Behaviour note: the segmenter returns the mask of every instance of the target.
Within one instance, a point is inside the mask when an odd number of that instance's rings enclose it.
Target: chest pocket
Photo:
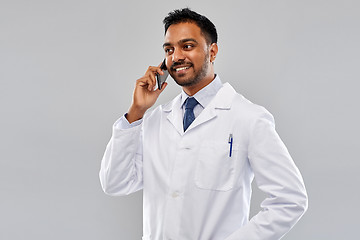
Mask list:
[[[200,148],[198,152],[196,167],[195,172],[195,182],[196,186],[202,189],[214,190],[223,191],[227,191],[233,188],[235,183],[235,173],[236,161],[238,150],[237,145],[233,144],[232,149],[231,158],[229,154],[230,152],[230,144],[222,142],[205,142]]]

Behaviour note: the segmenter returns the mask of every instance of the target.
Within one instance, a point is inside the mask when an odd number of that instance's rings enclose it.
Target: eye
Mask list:
[[[168,55],[172,54],[173,50],[172,48],[165,48],[164,50],[167,55]]]
[[[186,46],[185,44],[183,48],[187,50],[191,50],[193,47],[193,45],[191,44],[186,44]]]

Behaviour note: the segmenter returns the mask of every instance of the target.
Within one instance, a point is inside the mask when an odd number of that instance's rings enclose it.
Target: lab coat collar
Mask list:
[[[209,104],[200,114],[189,127],[186,131],[187,132],[201,124],[210,120],[216,117],[217,113],[216,109],[228,110],[231,109],[231,105],[236,93],[234,89],[229,83],[225,83],[215,96],[213,100]],[[169,120],[178,132],[182,135],[184,134],[183,127],[182,119],[181,100],[181,94],[177,95],[171,102],[162,106],[162,110],[168,113],[167,119]]]

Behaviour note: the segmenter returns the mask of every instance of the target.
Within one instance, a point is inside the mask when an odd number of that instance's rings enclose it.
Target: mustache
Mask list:
[[[190,62],[180,61],[179,62],[175,62],[172,64],[170,68],[171,68],[173,71],[175,67],[182,65],[187,65],[191,67],[194,65]]]

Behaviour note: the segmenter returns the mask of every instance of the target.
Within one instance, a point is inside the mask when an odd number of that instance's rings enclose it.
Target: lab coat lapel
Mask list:
[[[216,117],[218,113],[217,109],[230,110],[232,101],[235,96],[236,92],[229,83],[225,83],[221,89],[218,92],[214,98],[209,104],[194,121],[187,130],[188,131]],[[182,110],[180,104],[181,94],[174,98],[174,100],[163,106],[163,111],[168,113],[167,118],[178,132],[180,135],[184,135],[183,127],[183,123]]]
[[[183,128],[182,114],[182,110],[180,104],[181,94],[179,94],[179,95],[172,100],[172,101],[167,104],[163,106],[163,111],[168,113],[167,118],[178,132],[181,136],[184,133]]]
[[[200,114],[189,127],[187,130],[188,131],[216,117],[218,113],[217,109],[229,110],[231,108],[231,104],[236,92],[235,91],[229,83],[225,83],[221,89],[218,92],[214,98],[209,104]]]

